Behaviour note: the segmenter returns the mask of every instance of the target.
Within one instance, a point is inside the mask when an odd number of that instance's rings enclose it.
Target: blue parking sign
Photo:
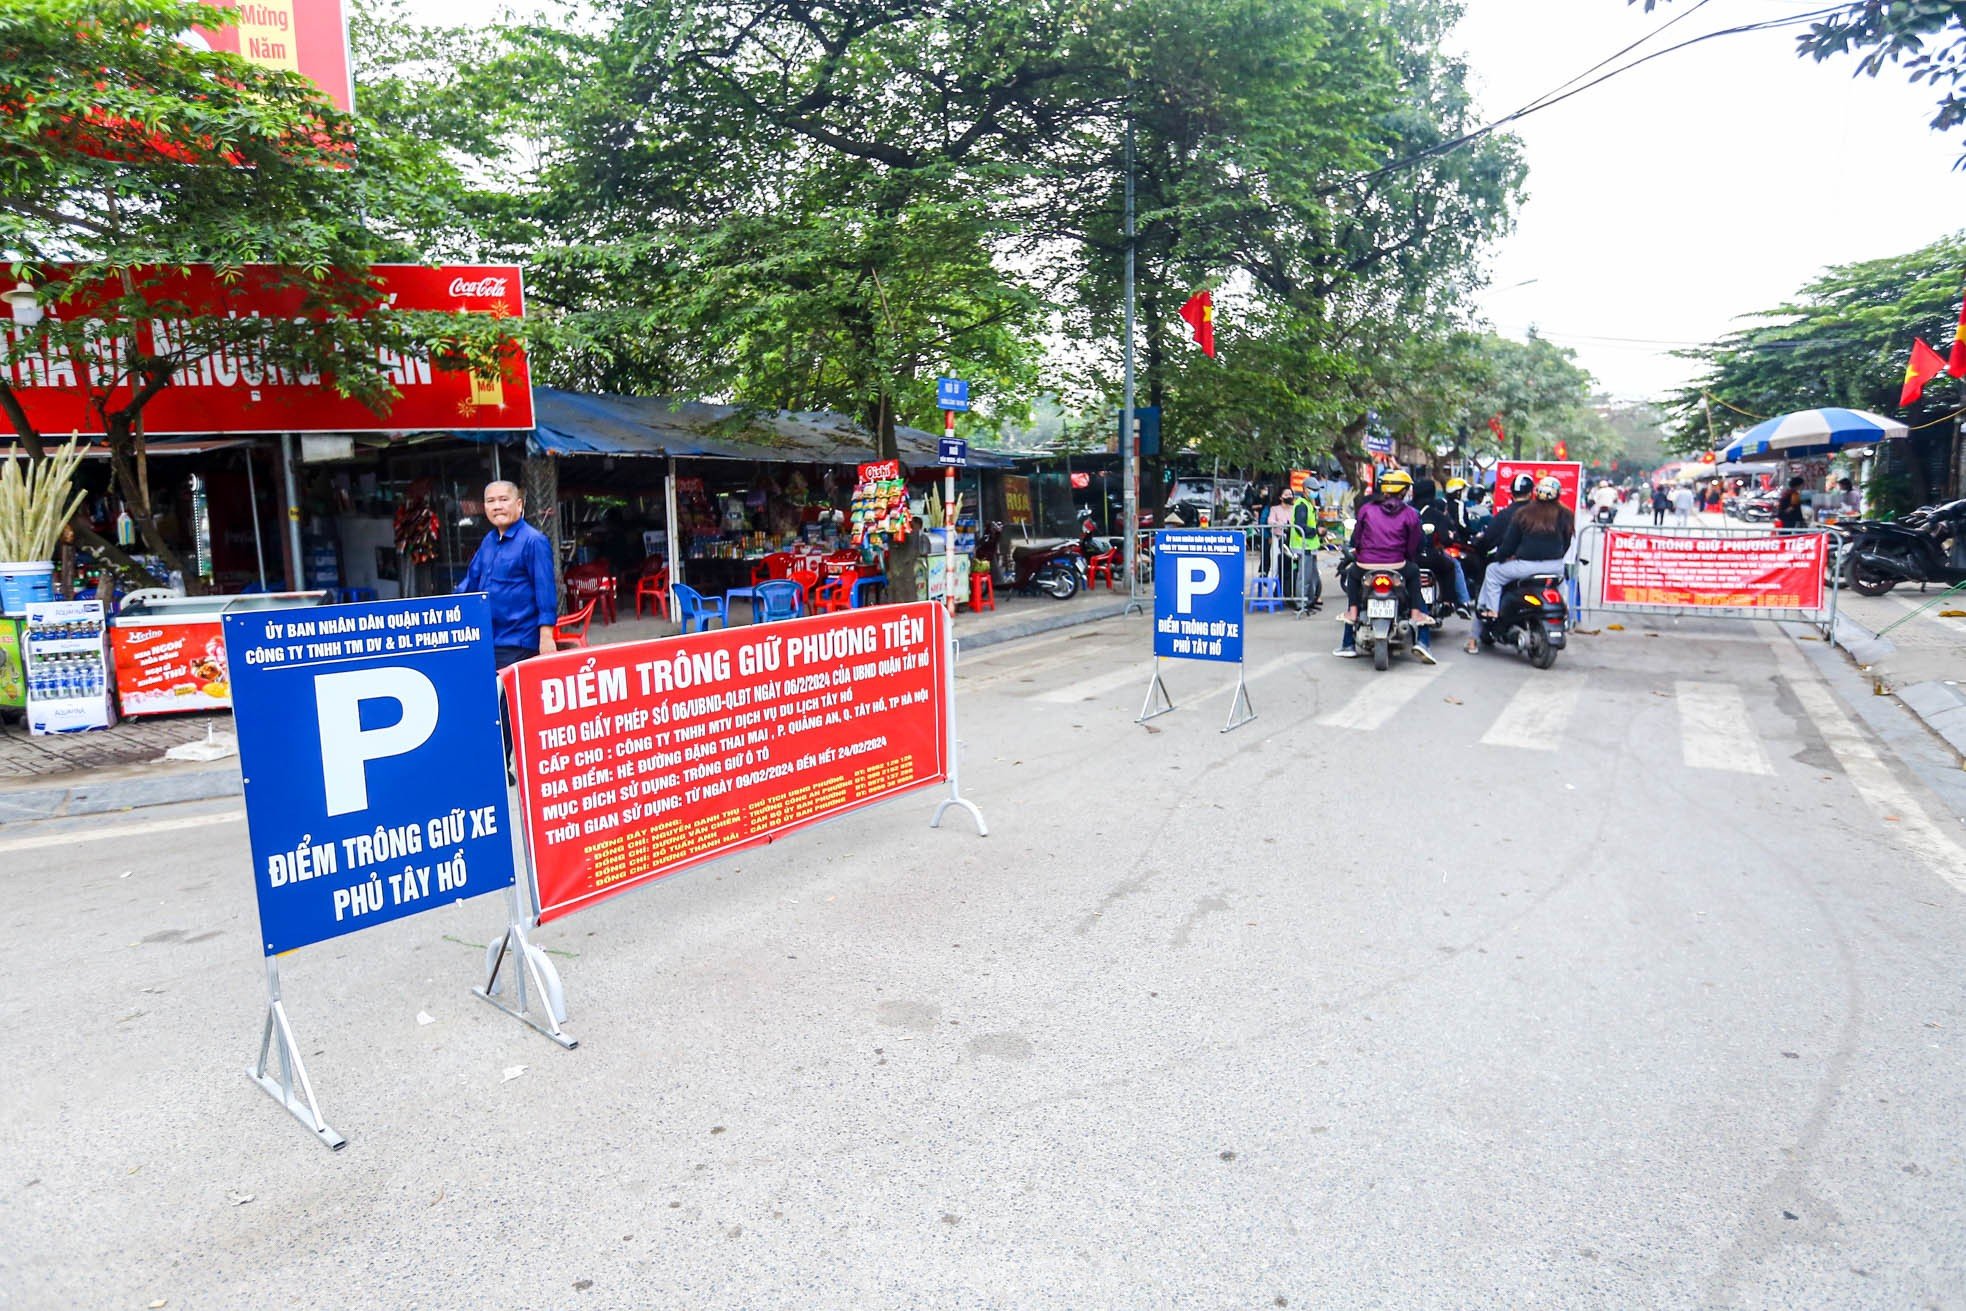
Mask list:
[[[937,408],[947,411],[967,412],[970,408],[968,385],[967,380],[951,377],[938,377],[937,382]]]
[[[1158,530],[1154,544],[1155,614],[1155,655],[1159,657],[1236,662],[1243,661],[1243,599],[1245,552],[1243,533],[1202,530]]]
[[[488,603],[482,593],[329,607],[271,610],[224,616],[224,629],[264,951],[269,956],[512,885],[514,876]]]

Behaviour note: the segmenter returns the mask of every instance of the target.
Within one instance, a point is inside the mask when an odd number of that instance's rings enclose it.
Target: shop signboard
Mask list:
[[[1031,490],[1028,477],[1017,475],[1005,475],[1002,480],[1006,519],[1012,523],[1029,525],[1033,522]]]
[[[380,413],[336,391],[331,376],[273,368],[244,350],[184,358],[167,386],[146,404],[143,429],[150,436],[254,433],[529,429],[535,424],[530,379],[524,348],[514,345],[497,377],[442,370],[426,359],[384,353],[380,360],[399,396]],[[281,284],[277,268],[248,264],[229,277],[208,265],[198,265],[144,279],[161,312],[134,327],[137,349],[166,357],[178,356],[186,324],[194,317],[296,318],[302,314],[301,292]],[[9,384],[40,432],[103,436],[101,409],[115,409],[131,390],[126,372],[112,378],[97,362],[114,358],[117,349],[106,335],[96,334],[85,350],[71,351],[57,343],[0,365],[0,380]],[[522,270],[512,265],[376,265],[372,309],[479,313],[517,319],[524,318]],[[120,284],[103,283],[99,291],[85,287],[46,311],[50,320],[88,321],[103,301],[120,293]],[[63,266],[49,266],[43,276],[53,284],[64,280]],[[107,387],[109,402],[98,408],[99,393]]]
[[[870,803],[949,778],[945,615],[934,603],[916,603],[560,653],[512,665],[503,675],[512,716],[516,766],[542,923],[734,850],[767,842]]]
[[[513,868],[488,603],[482,593],[459,596],[225,615],[225,650],[235,674],[236,725],[264,953],[270,956],[512,885]]]
[[[1518,475],[1526,474],[1539,481],[1546,476],[1554,476],[1560,484],[1559,502],[1574,514],[1578,509],[1582,477],[1582,464],[1577,462],[1550,460],[1505,460],[1497,462],[1494,492],[1495,505],[1498,510],[1507,506],[1511,499],[1509,486]]]
[[[1155,616],[1155,656],[1240,663],[1243,658],[1243,596],[1246,547],[1243,533],[1203,530],[1159,530],[1154,538]]]
[[[201,621],[177,620],[152,624],[122,622],[111,628],[110,640],[119,708],[125,717],[226,709],[232,705],[229,669],[222,626],[217,616]]]
[[[1755,535],[1670,534],[1611,529],[1605,531],[1600,557],[1601,601],[1606,606],[1683,609],[1722,608],[1815,611],[1824,607],[1824,580],[1828,536],[1822,532]]]

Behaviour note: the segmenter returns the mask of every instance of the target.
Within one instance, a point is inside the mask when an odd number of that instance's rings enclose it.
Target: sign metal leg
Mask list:
[[[285,1108],[326,1146],[337,1152],[346,1146],[346,1139],[328,1125],[321,1113],[281,999],[277,959],[269,956],[267,963],[269,999],[258,1060],[245,1073],[266,1093]],[[274,1077],[270,1065],[276,1058],[279,1066],[278,1078]]]
[[[1153,676],[1140,716],[1136,719],[1136,723],[1143,723],[1175,709],[1161,674],[1160,657],[1156,656]]]
[[[948,733],[947,740],[949,795],[938,804],[930,820],[930,828],[939,828],[944,815],[951,807],[959,807],[970,813],[977,826],[979,836],[988,836],[987,824],[979,806],[961,795],[959,777],[961,746],[957,730],[955,685],[954,681],[957,650],[951,623],[945,634],[945,687],[948,712]]]
[[[1228,720],[1220,731],[1224,733],[1231,731],[1255,719],[1257,715],[1248,695],[1246,679],[1246,664],[1238,663],[1238,681],[1230,709]]]
[[[569,1050],[578,1047],[578,1040],[560,1028],[567,1014],[563,988],[557,971],[544,951],[527,940],[524,926],[533,919],[530,891],[530,858],[522,807],[514,803],[513,812],[521,815],[516,854],[519,858],[518,873],[509,892],[508,928],[486,948],[485,984],[472,990],[474,994]],[[511,964],[512,992],[510,1002],[502,994],[500,974],[509,958]]]

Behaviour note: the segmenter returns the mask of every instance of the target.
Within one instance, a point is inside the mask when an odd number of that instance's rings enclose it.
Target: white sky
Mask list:
[[[1529,196],[1515,234],[1499,245],[1481,306],[1496,330],[1519,338],[1529,325],[1566,347],[1614,394],[1631,399],[1655,395],[1691,378],[1693,368],[1668,354],[1674,345],[1707,341],[1740,326],[1736,317],[1778,304],[1822,267],[1911,251],[1966,223],[1966,174],[1952,171],[1961,137],[1929,130],[1936,93],[1888,70],[1875,79],[1852,79],[1853,58],[1817,63],[1796,58],[1791,30],[1722,38],[1672,54],[1524,120],[1514,128],[1527,153]],[[1450,42],[1466,51],[1488,118],[1516,110],[1690,7],[1695,0],[1676,0],[1651,14],[1621,0],[1467,0],[1467,15]],[[1824,0],[1714,0],[1636,54],[1706,31],[1823,7]]]

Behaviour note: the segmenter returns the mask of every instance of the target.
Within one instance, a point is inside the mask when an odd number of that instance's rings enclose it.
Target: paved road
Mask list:
[[[346,1152],[326,1153],[244,1080],[263,1004],[241,824],[229,808],[145,811],[108,836],[18,824],[0,831],[9,1076],[0,1115],[0,1307],[190,1307],[1950,1307],[1966,1305],[1966,1085],[1958,963],[1966,951],[1966,830],[1816,676],[1806,647],[1750,629],[1611,630],[1579,641],[1549,674],[1494,656],[1389,672],[1329,658],[1333,624],[1260,617],[1251,651],[1256,722],[1225,736],[1222,670],[1170,665],[1177,712],[1140,729],[1145,623],[1112,623],[978,654],[960,677],[971,792],[987,807],[993,835],[928,830],[919,797],[608,903],[543,931],[567,980],[580,1050],[564,1053],[467,994],[499,907],[478,901],[295,954],[284,968],[292,1015]]]

